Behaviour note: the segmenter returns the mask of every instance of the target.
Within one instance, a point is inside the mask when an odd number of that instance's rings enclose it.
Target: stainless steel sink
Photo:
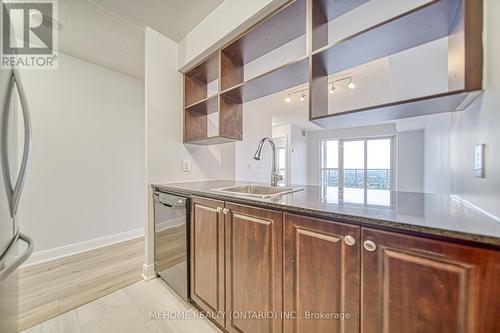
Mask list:
[[[224,192],[226,193],[243,195],[248,196],[264,198],[271,197],[279,195],[287,194],[303,190],[304,189],[299,188],[285,187],[276,187],[264,185],[246,184],[244,185],[240,185],[222,188],[214,189],[214,191]]]

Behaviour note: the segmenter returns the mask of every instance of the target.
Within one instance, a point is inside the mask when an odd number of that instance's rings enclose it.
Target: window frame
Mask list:
[[[390,191],[394,191],[396,187],[395,182],[397,178],[395,146],[396,135],[384,135],[382,136],[369,136],[363,137],[341,138],[322,138],[319,142],[319,180],[320,186],[324,186],[322,177],[323,171],[334,170],[338,170],[338,185],[339,191],[345,187],[344,164],[344,146],[345,142],[356,141],[364,141],[364,183],[363,187],[364,193],[364,203],[367,204],[368,180],[368,142],[372,140],[377,140],[390,139]],[[338,141],[338,168],[328,168],[324,167],[325,163],[324,162],[326,154],[326,144],[323,144],[328,141]]]

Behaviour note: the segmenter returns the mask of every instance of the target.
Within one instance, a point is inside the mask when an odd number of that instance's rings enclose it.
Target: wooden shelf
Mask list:
[[[310,99],[310,120],[323,127],[332,128],[344,126],[360,126],[377,122],[444,112],[461,111],[482,89],[482,0],[435,0],[353,35],[343,40],[314,51],[311,58]],[[394,96],[386,102],[382,99],[372,103],[358,104],[353,101],[351,110],[342,100],[332,107],[326,88],[329,77],[338,73],[345,73],[352,69],[358,72],[352,78],[362,75],[364,65],[437,40],[448,36],[448,58],[454,67],[448,67],[448,76],[442,79],[446,81],[448,89],[400,97]],[[370,86],[359,86],[355,89],[365,89],[369,93]],[[339,112],[331,113],[339,105],[343,105]],[[407,64],[411,69],[412,63]]]
[[[256,26],[227,46],[221,51],[227,56],[233,59],[238,59],[242,64],[246,64],[295,39],[305,34],[306,30],[306,8],[305,0],[295,0],[294,2],[279,11]]]
[[[185,107],[185,110],[205,114],[216,112],[218,111],[218,94],[217,94],[210,97],[204,99],[200,101]]]
[[[234,87],[220,93],[225,96],[242,103],[257,99],[269,95],[297,86],[308,82],[308,58],[304,58],[285,65],[247,81]]]
[[[370,0],[337,0],[333,1],[329,0],[312,0],[312,8],[311,12],[312,18],[311,22],[312,24],[312,49],[316,50],[328,44],[328,23],[331,21],[368,2]]]
[[[242,140],[242,129],[243,123],[242,104],[224,96],[217,95],[187,107],[184,111],[184,143],[203,145],[208,145],[228,142],[233,141]],[[210,133],[209,127],[213,129],[215,124],[215,133]],[[211,123],[210,124],[209,117],[214,116]],[[215,116],[216,122],[214,123],[214,118]]]
[[[263,21],[236,40],[221,50],[221,90],[225,90],[244,81],[244,65],[301,36],[305,35],[306,31],[306,0],[295,0],[295,1]]]
[[[233,138],[229,138],[221,136],[212,136],[214,137],[210,137],[204,138],[202,139],[185,141],[184,143],[189,144],[206,146],[209,145],[220,144],[229,143],[237,141]]]
[[[211,56],[205,61],[191,70],[185,74],[192,79],[206,84],[219,78],[219,74],[218,53],[216,53]]]
[[[313,53],[313,62],[319,62],[329,75],[349,69],[414,47],[448,36],[453,26],[460,0],[437,0],[358,33],[332,45],[327,46],[318,50]]]
[[[329,0],[314,0],[314,2],[318,4],[323,11],[327,21],[331,21],[339,17],[360,6],[368,2],[370,0],[337,0],[333,1]]]
[[[469,92],[465,91],[458,91],[458,92],[442,94],[433,96],[428,96],[424,98],[402,101],[369,107],[367,108],[316,117],[311,119],[311,121],[325,128],[337,128],[351,126],[361,126],[384,121],[428,115],[432,114],[458,111],[462,111],[474,101],[482,92],[480,91]]]
[[[208,87],[209,83],[218,79],[219,77],[219,54],[217,53],[184,75],[184,103],[185,107],[194,105],[202,102],[207,99]]]

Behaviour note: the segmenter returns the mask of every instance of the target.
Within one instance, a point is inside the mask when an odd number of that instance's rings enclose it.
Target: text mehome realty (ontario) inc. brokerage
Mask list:
[[[297,319],[312,320],[351,320],[351,313],[331,312],[319,312],[305,311],[301,315],[294,311],[285,311],[281,312],[271,311],[236,311],[226,312],[222,311],[214,312],[199,312],[195,310],[189,310],[187,311],[154,311],[150,312],[150,319],[155,320],[177,320],[200,319],[216,319],[223,318],[236,319],[257,320],[280,319],[288,319],[293,320]]]

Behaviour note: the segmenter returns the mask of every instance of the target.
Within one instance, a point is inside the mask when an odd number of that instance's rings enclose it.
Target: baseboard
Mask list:
[[[132,230],[116,234],[106,236],[82,242],[68,245],[48,250],[33,253],[22,266],[23,267],[30,266],[48,261],[53,260],[87,251],[118,243],[143,236],[144,236],[144,229],[142,228]]]
[[[476,205],[465,199],[464,199],[457,195],[452,194],[450,197],[457,202],[481,215],[485,216],[494,220],[497,222],[500,222],[500,217],[493,214],[487,211]]]
[[[155,264],[151,264],[149,265],[143,264],[142,268],[142,272],[141,275],[144,281],[149,281],[156,278],[157,276],[155,269]]]

